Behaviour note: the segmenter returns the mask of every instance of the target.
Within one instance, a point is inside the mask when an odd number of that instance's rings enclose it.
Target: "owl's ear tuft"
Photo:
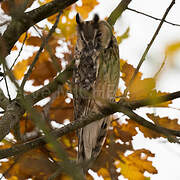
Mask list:
[[[81,18],[80,17],[78,12],[76,15],[76,21],[79,26],[82,22]]]
[[[99,17],[98,14],[95,14],[93,20],[94,23],[97,23],[99,21]]]

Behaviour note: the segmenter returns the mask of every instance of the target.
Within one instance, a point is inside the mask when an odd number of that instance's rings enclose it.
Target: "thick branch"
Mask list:
[[[125,103],[127,107],[132,108],[130,109],[135,109],[145,106],[154,105],[162,103],[173,100],[180,97],[180,91],[177,91],[177,92],[166,94],[168,95],[164,95],[155,97],[150,97],[145,99],[132,101],[130,102]]]
[[[0,106],[1,108],[6,109],[6,108],[9,103],[8,97],[7,99],[3,92],[1,88],[0,90]]]
[[[96,120],[98,120],[106,116],[101,113],[98,114],[92,113],[82,119],[75,121],[57,130],[55,130],[49,134],[57,138],[58,137],[60,137],[73,131],[85,126],[86,125]],[[36,147],[38,147],[43,145],[46,143],[45,138],[46,140],[46,136],[42,136],[38,138],[22,144],[13,146],[12,148],[4,149],[5,150],[1,149],[0,152],[0,159],[7,157],[13,156],[19,154],[20,154]]]
[[[24,113],[24,111],[14,100],[13,102],[7,105],[6,111],[3,117],[1,118],[0,123],[0,140],[2,140],[19,121],[19,120]]]
[[[26,98],[32,102],[32,104],[34,104],[43,99],[49,96],[58,89],[58,87],[62,86],[66,81],[72,77],[73,69],[73,63],[70,65],[61,73],[51,82],[47,85],[34,92],[29,95],[25,96],[25,98]]]
[[[119,4],[113,11],[110,15],[107,21],[113,26],[117,20],[126,9],[132,0],[122,0]]]
[[[50,16],[60,11],[61,11],[72,4],[78,1],[79,0],[56,0],[52,1],[42,6],[40,6],[40,7],[26,13],[25,14],[26,18],[31,20],[31,26]]]
[[[44,19],[60,11],[61,11],[70,5],[76,2],[78,0],[55,0],[53,1],[33,10],[29,12],[24,13],[20,13],[16,18],[13,18],[11,22],[8,26],[2,37],[3,40],[3,44],[5,44],[6,50],[5,56],[9,53],[16,42],[23,33],[27,31],[30,27]]]
[[[4,106],[7,107],[6,111],[3,117],[1,118],[0,123],[0,141],[5,137],[21,118],[25,111],[23,106],[20,106],[21,102],[21,97],[19,97],[11,103],[7,105],[7,100],[5,100],[5,102]],[[47,97],[57,90],[57,88],[63,85],[72,75],[72,73],[73,65],[70,65],[67,69],[56,77],[54,81],[51,82],[47,85],[40,89],[29,95],[25,96],[25,100],[31,103],[32,104],[34,104],[39,101]]]
[[[51,135],[55,136],[57,138],[69,133],[82,127],[94,121],[99,120],[104,117],[114,113],[114,110],[110,109],[106,109],[106,114],[98,113],[92,113],[82,119],[75,121],[59,129],[52,132],[51,131]],[[180,131],[172,130],[158,126],[146,120],[132,111],[132,110],[126,108],[121,105],[116,106],[118,107],[118,111],[123,113],[127,115],[129,117],[134,120],[139,124],[151,129],[152,130],[165,135],[172,135],[179,136],[180,138]],[[0,150],[0,159],[5,158],[12,156],[17,155],[21,153],[25,152],[36,147],[38,147],[43,145],[47,142],[45,142],[46,136],[41,136],[41,137],[25,143],[18,145],[13,146],[12,148],[4,149]]]
[[[167,101],[175,99],[180,97],[180,91],[177,92],[166,95],[161,96],[154,98],[148,98],[146,99],[129,102],[121,102],[117,104],[115,103],[110,103],[109,108],[104,108],[106,109],[102,112],[106,112],[104,114],[100,113],[95,113],[89,114],[89,115],[71,123],[59,129],[53,131],[53,132],[50,133],[57,138],[69,133],[82,127],[94,121],[99,120],[106,116],[110,115],[116,112],[121,112],[125,114],[133,120],[137,122],[139,124],[152,130],[165,135],[172,135],[180,137],[180,131],[173,130],[161,127],[154,124],[146,120],[132,111],[131,109],[133,109],[138,108],[142,106],[158,104]],[[42,136],[38,138],[28,142],[18,145],[16,145],[11,148],[0,150],[0,159],[5,158],[16,155],[34,148],[37,147],[44,145],[46,137]]]

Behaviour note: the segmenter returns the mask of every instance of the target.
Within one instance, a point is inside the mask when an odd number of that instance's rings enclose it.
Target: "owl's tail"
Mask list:
[[[105,141],[107,133],[108,128],[110,123],[109,116],[98,121],[93,122],[84,127],[80,129],[79,133],[78,158],[78,162],[85,165],[87,167],[83,167],[84,171],[88,170],[87,163],[85,162],[91,162],[97,158]]]

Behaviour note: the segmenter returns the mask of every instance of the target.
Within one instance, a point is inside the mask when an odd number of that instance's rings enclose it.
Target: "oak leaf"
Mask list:
[[[82,6],[76,6],[76,11],[79,12],[83,19],[86,19],[91,11],[93,10],[95,6],[99,4],[96,0],[82,0]]]
[[[163,127],[175,130],[180,130],[180,124],[178,124],[178,119],[171,119],[168,117],[161,117],[156,115],[152,113],[153,114],[147,113],[147,115],[153,122],[154,120],[154,123]]]
[[[156,168],[152,165],[152,161],[150,161],[149,162],[148,157],[154,157],[154,154],[153,154],[149,151],[145,149],[142,149],[134,151],[132,154],[131,154],[127,156],[121,155],[120,156],[122,160],[121,161],[117,161],[116,166],[116,167],[121,169],[121,174],[126,178],[128,178],[128,180],[143,180],[146,178],[144,174],[145,170],[146,171],[152,174],[156,174],[157,172]]]

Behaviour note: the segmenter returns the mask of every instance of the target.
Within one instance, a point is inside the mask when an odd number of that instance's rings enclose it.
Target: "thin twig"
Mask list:
[[[58,72],[61,72],[61,68],[60,68],[58,63],[57,60],[56,56],[52,53],[52,48],[48,45],[48,41],[46,45],[45,46],[45,47],[49,54],[54,66]],[[40,37],[42,40],[43,38],[43,37],[39,32],[35,26],[33,26],[33,27]]]
[[[146,16],[155,20],[162,21],[162,19],[158,18],[155,17],[142,12],[138,11],[134,9],[126,7],[128,8],[126,9],[140,14]],[[164,20],[165,23],[175,26],[180,26],[180,24],[173,23],[168,21]]]
[[[165,64],[167,58],[166,54],[163,61],[163,62],[160,67],[159,69],[156,73],[153,78],[156,79],[157,79],[157,78],[162,70]]]
[[[0,26],[2,26],[6,24],[10,23],[10,20],[7,20],[5,21],[1,23],[0,22]]]
[[[11,72],[7,65],[5,58],[4,59],[1,55],[0,57],[0,63],[3,64],[3,65],[5,69],[5,75],[9,75],[8,76],[13,83],[16,87],[18,90],[19,88],[19,84],[17,83],[13,73]]]
[[[17,57],[16,58],[13,63],[9,70],[11,71],[15,64],[21,53],[23,49],[23,47],[27,38],[27,31],[25,37],[23,40],[23,42],[20,50]],[[6,76],[4,75],[2,79],[0,79],[1,82],[4,78],[6,84],[7,84]],[[9,99],[10,97],[10,95],[8,90],[7,85],[6,86],[8,94]],[[4,69],[4,65],[3,68]],[[4,72],[5,72],[6,71],[4,71]]]
[[[0,180],[2,180],[9,172],[16,164],[18,161],[20,157],[20,155],[19,155],[17,156],[16,156],[14,161],[10,166],[2,175],[0,178]],[[21,155],[22,155],[22,154],[21,153]]]
[[[133,120],[140,125],[142,125],[142,126],[152,130],[152,131],[162,134],[166,136],[168,140],[179,143],[179,141],[175,138],[173,137],[174,135],[179,137],[180,135],[180,131],[176,131],[166,128],[163,127],[152,123],[148,121],[131,110],[124,108],[122,108],[121,111],[123,113]]]
[[[9,99],[10,102],[11,100],[11,98],[8,85],[6,76],[5,74],[4,78],[6,89]],[[5,68],[3,64],[3,70],[5,73]]]
[[[13,70],[12,69],[14,66],[21,53],[23,49],[23,47],[27,38],[27,31],[25,37],[23,40],[23,42],[20,50],[17,57],[16,58],[13,63],[9,70]],[[2,81],[4,77],[5,80],[5,74],[1,80],[0,78],[0,81]]]
[[[35,65],[38,60],[41,53],[44,48],[44,47],[55,30],[59,21],[60,16],[62,12],[61,12],[57,15],[56,20],[53,26],[49,32],[46,38],[44,38],[42,43],[34,59],[27,72],[25,75],[20,87],[22,91],[24,88],[24,86],[32,71]]]
[[[48,176],[48,180],[53,180],[57,177],[62,173],[62,169],[60,165],[55,172],[49,177]]]
[[[134,72],[134,73],[125,91],[124,92],[124,96],[126,96],[130,87],[132,84],[132,83],[134,80],[141,66],[144,61],[147,54],[152,45],[160,30],[164,21],[170,10],[175,3],[175,0],[172,0],[171,4],[169,6],[166,10],[161,21],[154,34],[150,42],[147,46],[147,47],[144,52],[135,71]]]
[[[27,31],[23,40],[21,48],[18,54],[10,68],[11,71],[12,69],[13,68],[21,53],[23,49],[25,42],[26,41],[28,32]]]

